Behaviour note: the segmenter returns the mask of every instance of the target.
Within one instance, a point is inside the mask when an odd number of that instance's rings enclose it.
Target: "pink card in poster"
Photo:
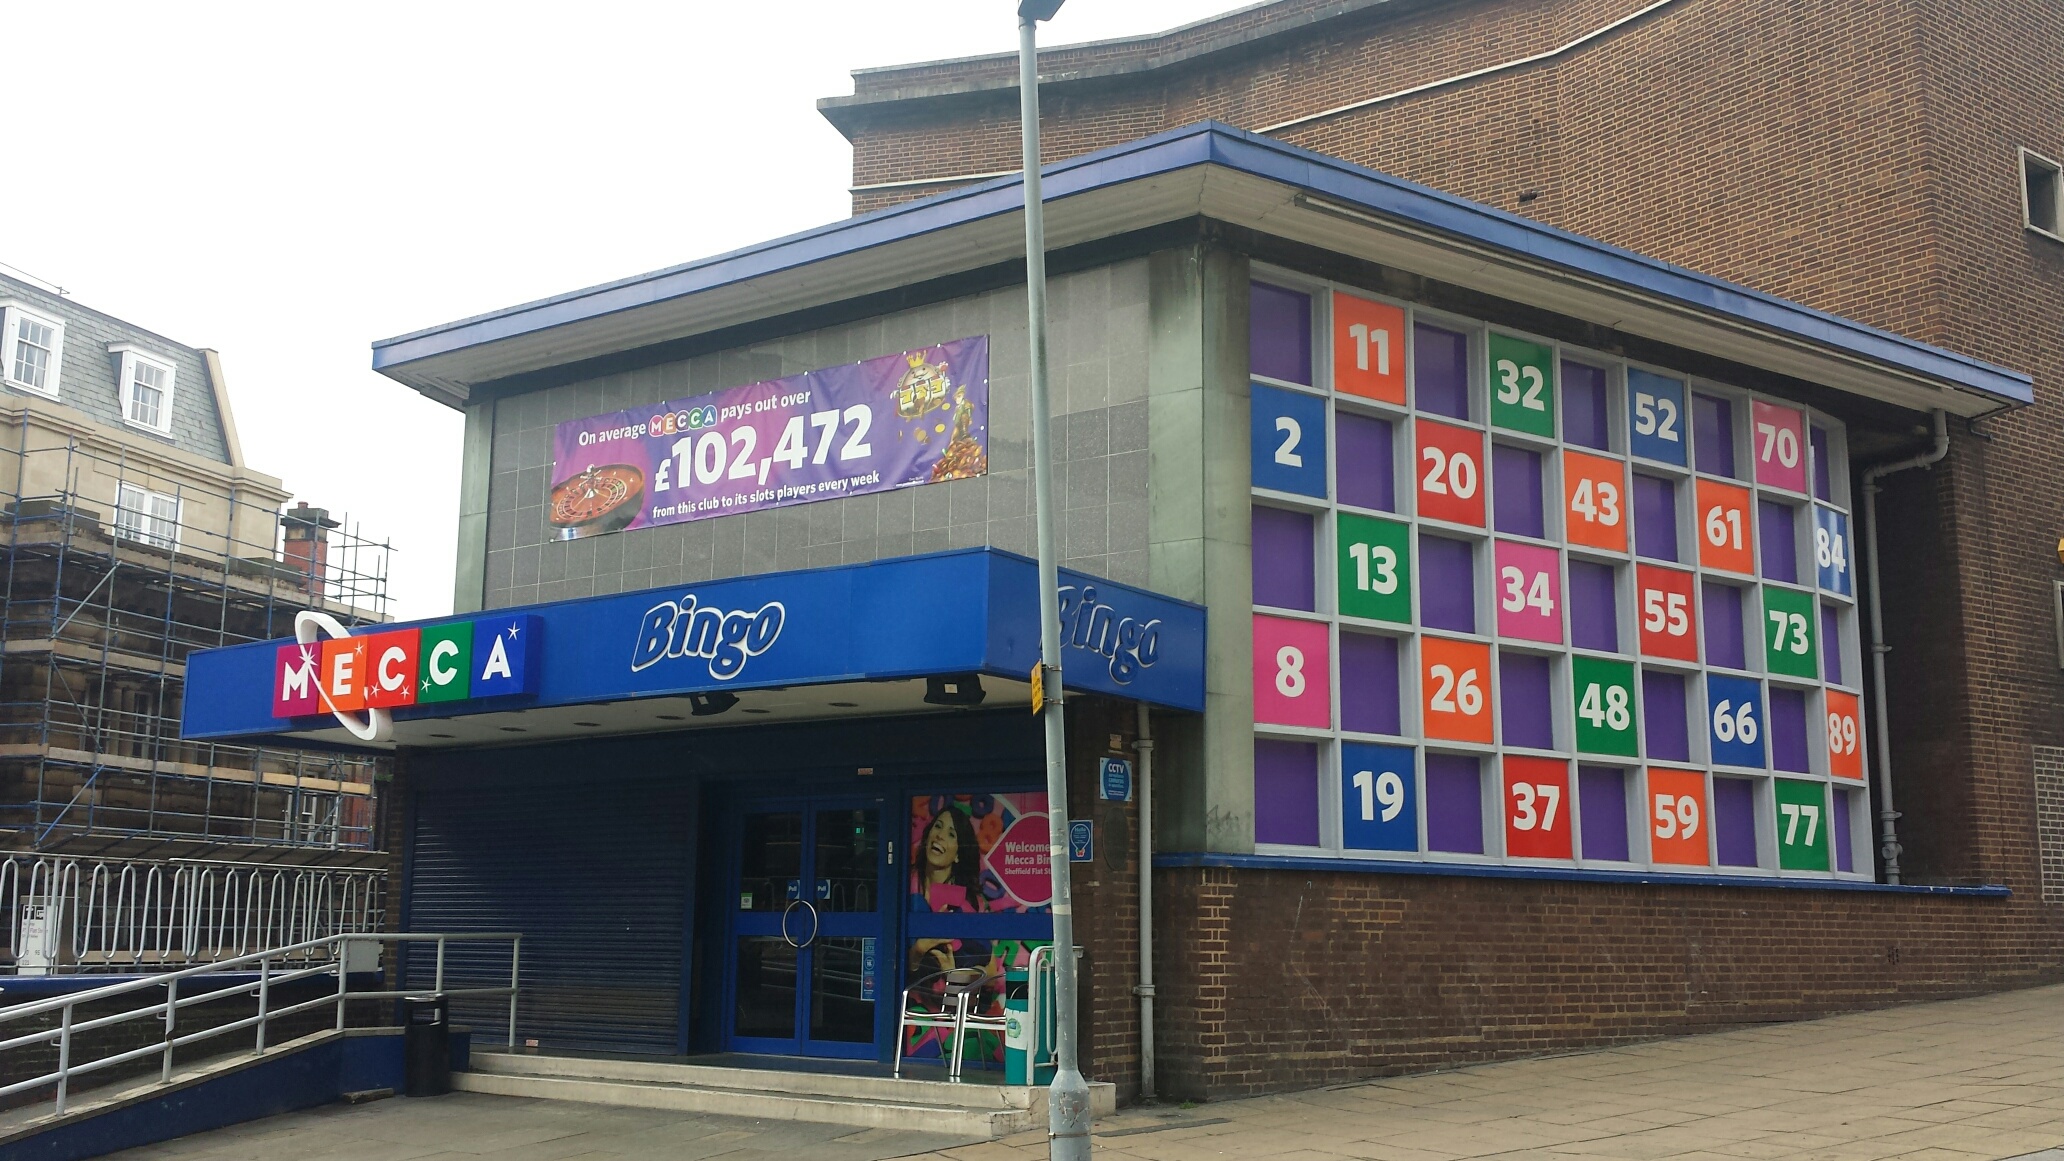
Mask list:
[[[1257,723],[1322,728],[1331,725],[1329,630],[1325,624],[1285,618],[1256,615],[1253,628],[1254,716]]]
[[[1803,493],[1806,489],[1805,478],[1806,466],[1804,420],[1800,411],[1755,400],[1752,409],[1753,420],[1752,443],[1757,483]]]

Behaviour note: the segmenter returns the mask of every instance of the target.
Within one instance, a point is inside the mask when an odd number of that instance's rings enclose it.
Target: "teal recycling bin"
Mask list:
[[[1005,1082],[1010,1085],[1050,1085],[1055,1070],[1051,1063],[1043,1064],[1028,1078],[1028,1058],[1033,1055],[1050,1060],[1053,1054],[1051,1005],[1053,997],[1050,988],[1043,989],[1039,998],[1043,1009],[1040,1022],[1044,1027],[1035,1030],[1031,1025],[1031,984],[1027,970],[1013,967],[1005,972]]]

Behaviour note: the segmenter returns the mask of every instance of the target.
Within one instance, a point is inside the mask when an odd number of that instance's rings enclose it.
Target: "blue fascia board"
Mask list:
[[[1025,681],[1038,654],[1037,565],[1027,557],[994,548],[970,548],[823,568],[744,576],[395,624],[365,625],[353,635],[372,635],[440,625],[533,617],[537,672],[532,691],[516,699],[490,698],[395,708],[397,722],[726,691],[902,679],[972,672]],[[1064,591],[1098,593],[1093,611],[1062,656],[1068,688],[1195,712],[1203,710],[1205,614],[1200,605],[1062,569]],[[194,740],[267,739],[334,727],[328,715],[285,719],[272,717],[275,670],[289,638],[200,651],[189,657],[181,737]],[[691,596],[698,607],[750,613],[778,601],[784,609],[777,636],[728,676],[719,676],[714,660],[647,653],[634,665],[648,617],[658,612],[662,644],[674,610]],[[1152,625],[1152,646],[1142,635]]]
[[[1509,213],[1227,125],[1207,120],[1053,164],[1042,171],[1047,201],[1211,163],[1339,201],[1345,207],[1417,226],[1721,319],[1768,331],[2014,404],[2033,402],[2032,377]],[[1022,178],[1014,175],[982,182],[712,257],[376,342],[373,369],[389,372],[415,361],[688,295],[1021,210]]]
[[[1414,875],[1583,882],[1629,885],[1695,886],[1797,890],[1819,890],[1996,899],[2010,898],[2013,892],[2006,885],[1960,886],[1896,885],[1849,880],[1798,879],[1718,874],[1687,874],[1572,868],[1420,862],[1323,856],[1255,855],[1172,852],[1154,856],[1156,869],[1211,868],[1268,871]]]

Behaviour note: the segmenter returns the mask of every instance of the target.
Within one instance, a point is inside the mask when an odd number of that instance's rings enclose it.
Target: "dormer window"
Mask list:
[[[6,386],[57,399],[64,327],[61,320],[32,311],[18,303],[0,303],[0,379]]]
[[[169,361],[129,344],[117,344],[110,347],[110,352],[120,355],[119,380],[121,387],[124,420],[130,425],[169,436],[171,430],[175,369]]]

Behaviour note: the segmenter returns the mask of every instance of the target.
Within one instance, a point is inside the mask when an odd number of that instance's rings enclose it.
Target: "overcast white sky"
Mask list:
[[[10,6],[6,19],[8,119],[0,260],[65,288],[77,301],[223,356],[247,459],[309,501],[349,515],[369,535],[394,541],[392,588],[398,617],[437,616],[450,608],[461,418],[369,371],[371,340],[718,252],[848,215],[849,146],[814,110],[816,97],[850,92],[850,68],[1015,50],[1012,0],[943,0],[530,4],[113,4],[70,1]],[[1071,0],[1041,38],[1054,44],[1157,31],[1239,6],[1244,0]]]

